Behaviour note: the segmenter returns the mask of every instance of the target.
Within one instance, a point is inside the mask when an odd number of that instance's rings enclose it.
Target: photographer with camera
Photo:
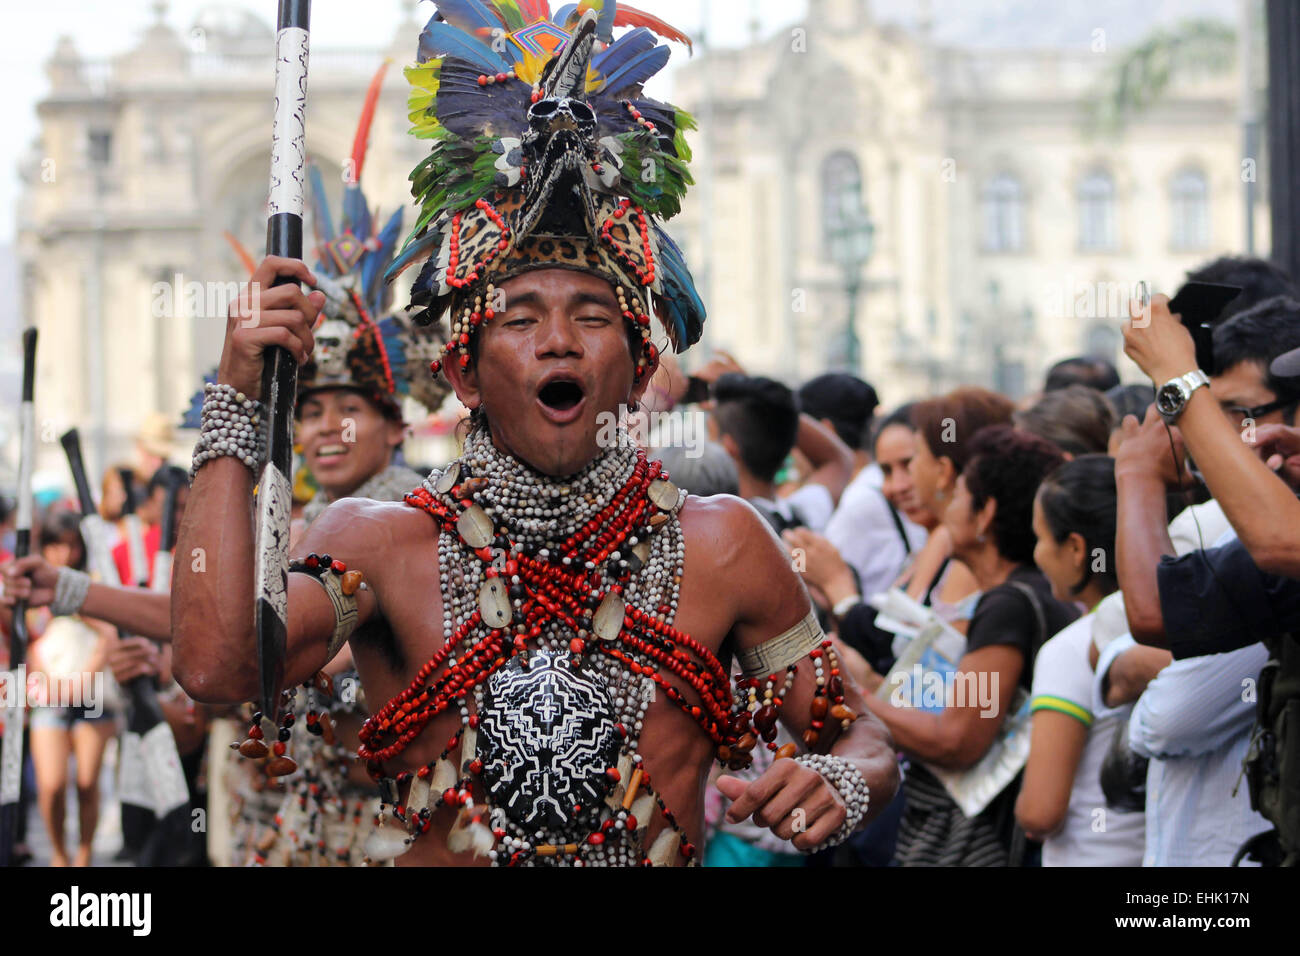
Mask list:
[[[1134,711],[1129,738],[1136,752],[1151,756],[1156,806],[1148,805],[1148,853],[1175,863],[1172,835],[1215,856],[1233,841],[1244,842],[1232,861],[1247,853],[1264,863],[1298,862],[1300,850],[1294,791],[1296,770],[1277,758],[1287,752],[1287,722],[1294,726],[1300,703],[1295,688],[1300,662],[1291,633],[1300,630],[1300,582],[1271,572],[1300,569],[1300,557],[1288,535],[1300,517],[1300,504],[1286,483],[1271,472],[1252,446],[1258,427],[1292,422],[1300,392],[1268,372],[1272,360],[1300,344],[1300,303],[1282,297],[1272,298],[1220,325],[1213,333],[1215,382],[1197,367],[1197,347],[1189,330],[1170,311],[1167,298],[1158,295],[1124,329],[1126,352],[1157,385],[1157,401],[1142,425],[1127,417],[1115,467],[1120,501],[1118,568],[1133,636],[1142,643],[1169,646],[1175,659],[1147,688]],[[1162,518],[1165,488],[1183,486],[1187,469],[1185,446],[1231,526],[1210,548],[1176,557]],[[1266,354],[1234,355],[1229,347],[1237,334],[1254,326]],[[1232,793],[1244,758],[1250,786],[1250,804]],[[1257,745],[1251,746],[1257,699]],[[1216,862],[1198,852],[1190,862]],[[1278,829],[1260,833],[1270,820]]]

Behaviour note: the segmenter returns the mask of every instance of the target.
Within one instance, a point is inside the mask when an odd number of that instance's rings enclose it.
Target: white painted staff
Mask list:
[[[257,489],[255,589],[255,618],[259,672],[259,707],[265,721],[278,724],[280,693],[284,677],[287,630],[287,581],[292,478],[292,419],[296,396],[297,365],[292,354],[278,346],[265,352],[261,399],[266,409],[267,455]],[[279,0],[277,26],[275,95],[266,254],[295,259],[302,258],[303,212],[306,172],[305,118],[309,39],[310,0]],[[276,279],[275,285],[296,280],[284,277]],[[273,726],[268,739],[275,739]]]

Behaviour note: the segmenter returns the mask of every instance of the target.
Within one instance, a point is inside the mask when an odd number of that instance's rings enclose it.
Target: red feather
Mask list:
[[[616,8],[614,26],[643,26],[663,37],[685,44],[693,54],[693,44],[689,37],[676,28],[652,15],[620,2]]]
[[[391,60],[385,59],[373,77],[367,91],[352,148],[351,159],[351,181],[355,183],[361,181],[361,174],[368,142],[369,133],[378,98],[381,91],[383,76]]]
[[[232,233],[228,231],[223,231],[223,235],[238,257],[250,275],[256,271],[256,263],[251,255],[248,251]]]
[[[550,20],[550,5],[549,0],[516,0],[527,24],[531,24],[539,20]]]

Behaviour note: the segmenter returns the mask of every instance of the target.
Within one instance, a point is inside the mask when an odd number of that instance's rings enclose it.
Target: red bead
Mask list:
[[[597,846],[602,845],[605,839],[603,833],[596,832],[589,835],[587,841],[590,845]]]

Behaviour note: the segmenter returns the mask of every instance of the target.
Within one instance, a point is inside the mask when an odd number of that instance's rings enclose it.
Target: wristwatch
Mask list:
[[[1156,408],[1168,424],[1173,424],[1183,412],[1194,391],[1198,388],[1211,385],[1207,374],[1198,368],[1167,382],[1158,389],[1156,395]]]

